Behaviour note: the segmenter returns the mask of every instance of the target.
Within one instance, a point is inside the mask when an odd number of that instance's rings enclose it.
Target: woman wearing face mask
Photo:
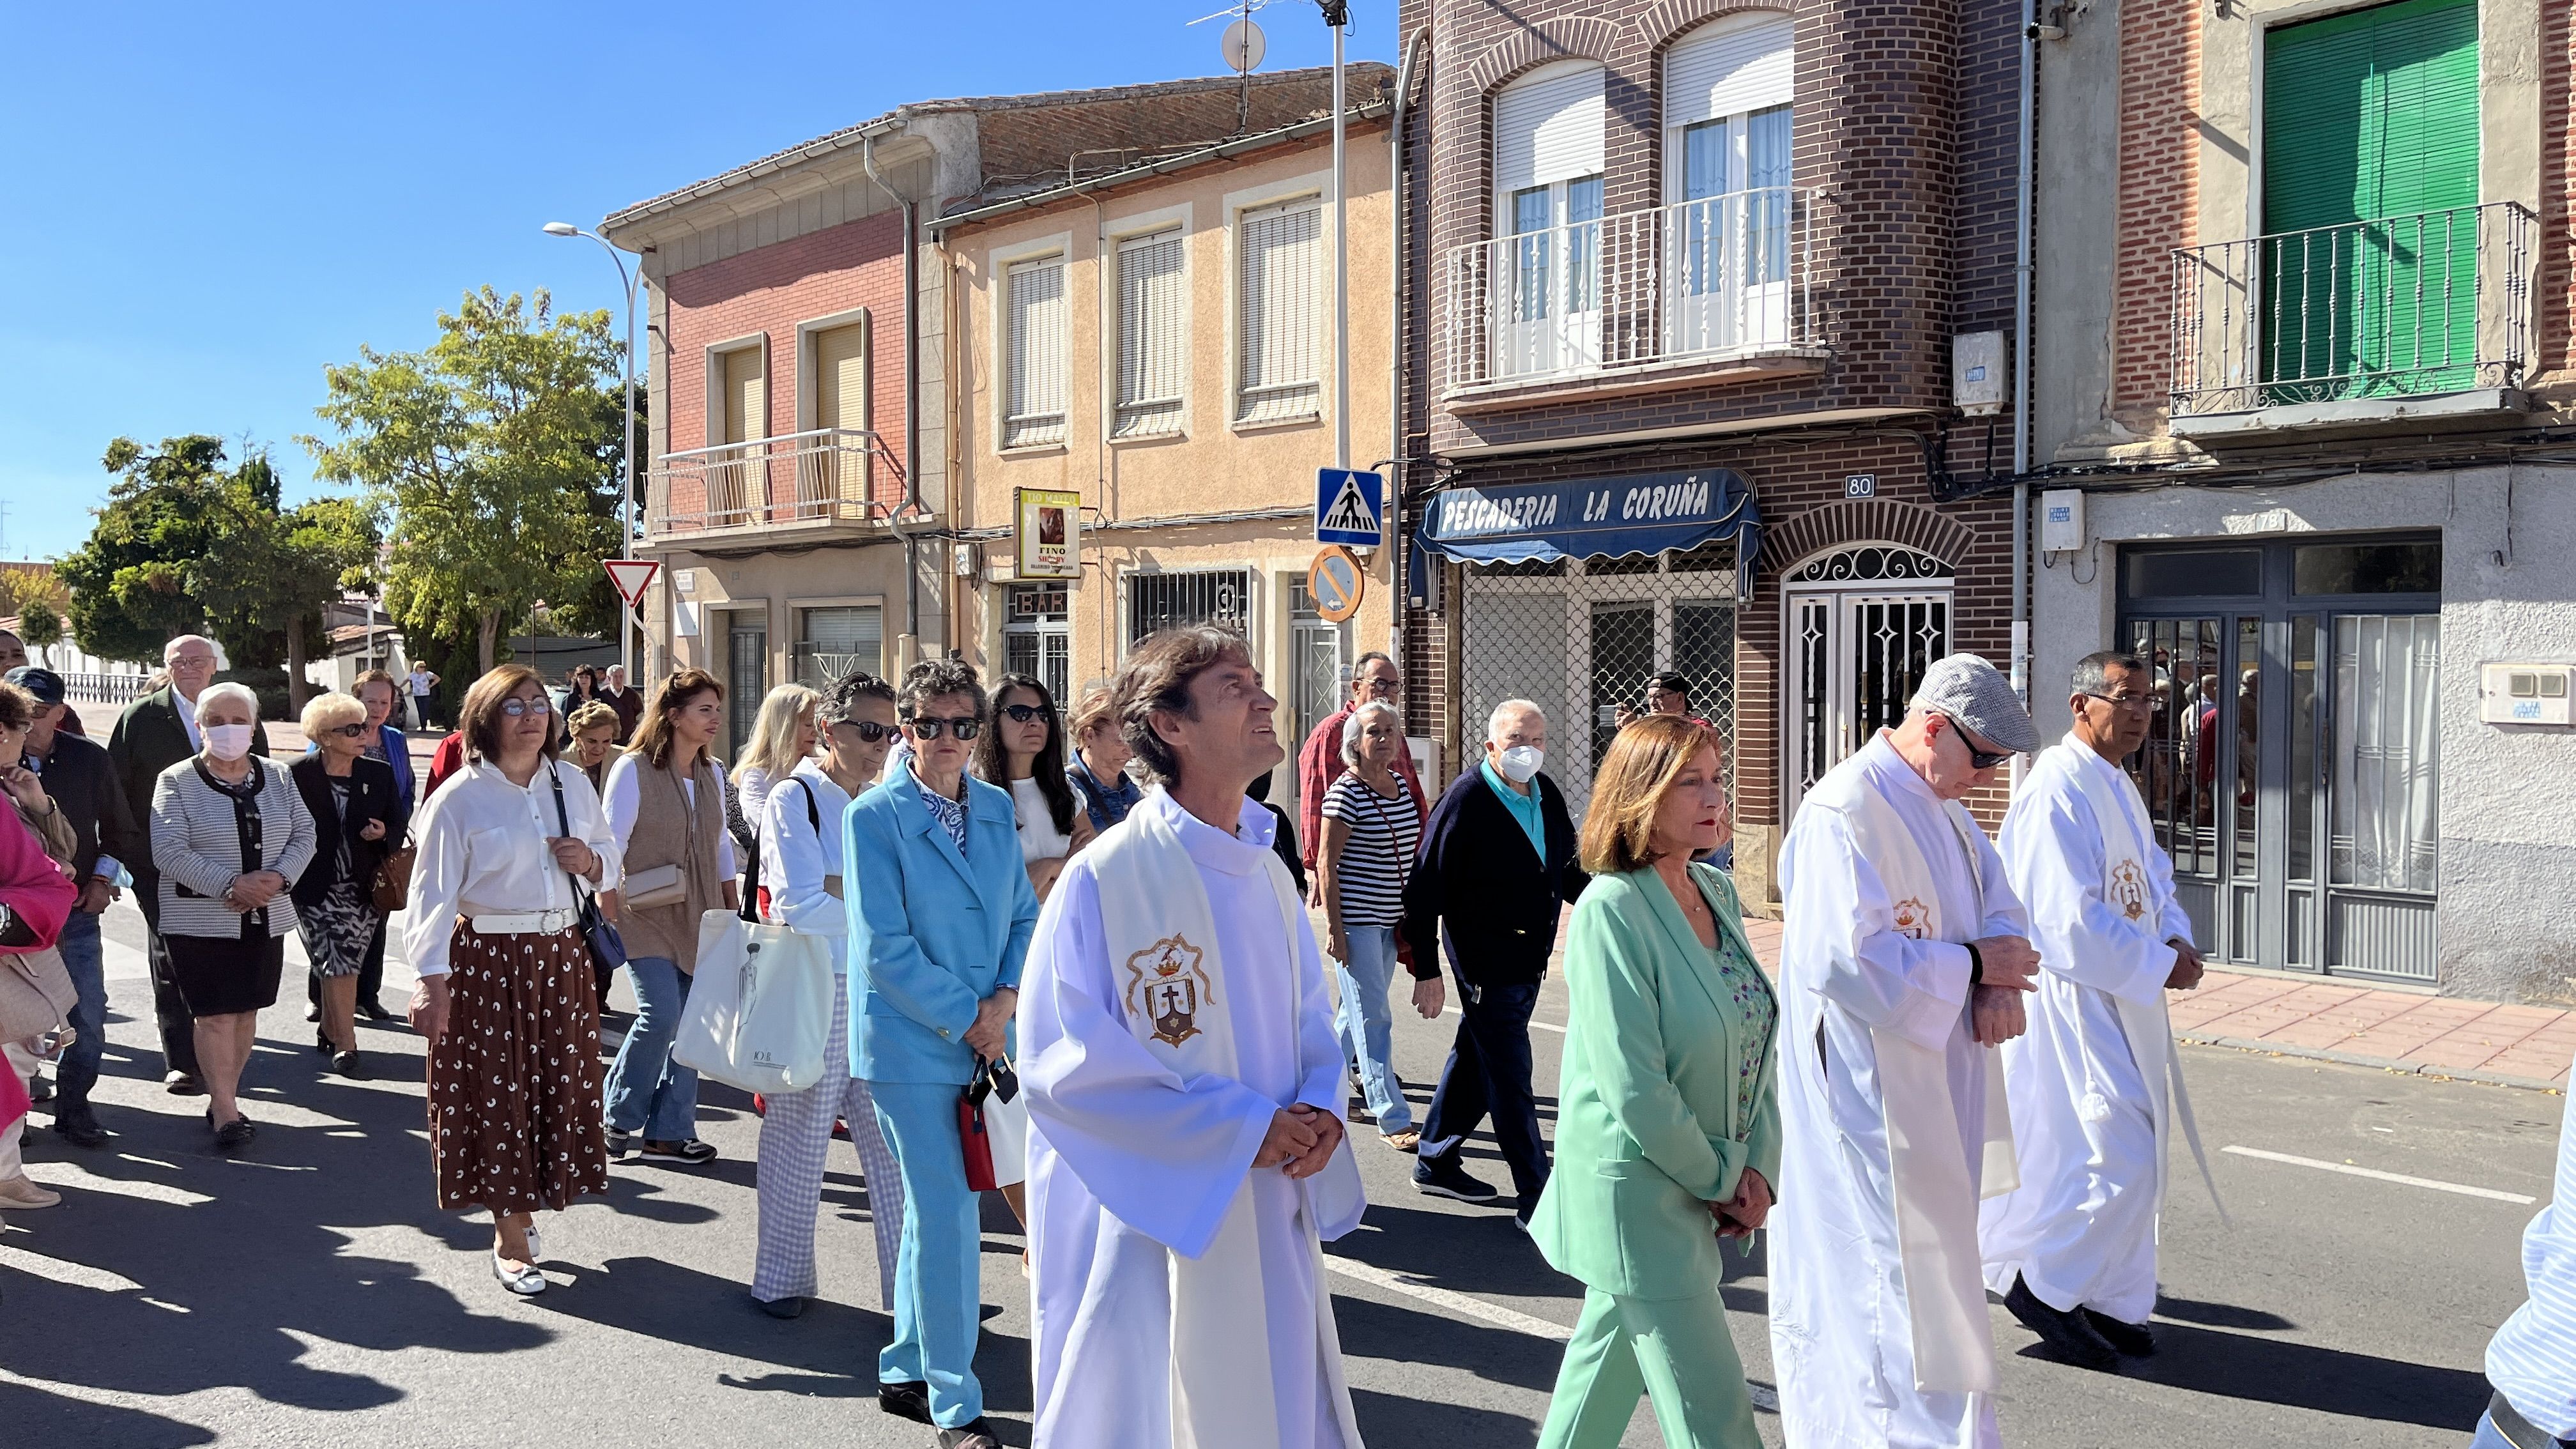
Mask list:
[[[257,730],[257,696],[239,683],[218,683],[204,690],[194,706],[203,748],[158,776],[151,809],[151,849],[159,880],[160,928],[178,990],[195,1019],[193,1037],[210,1103],[206,1117],[219,1149],[230,1152],[250,1142],[255,1130],[236,1102],[239,1082],[255,1041],[257,1012],[275,1002],[282,970],[284,936],[297,929],[296,909],[288,890],[315,856],[315,823],[286,767],[251,753]]]
[[[1066,777],[1063,747],[1052,696],[1038,679],[1021,673],[1001,677],[991,695],[992,727],[974,747],[973,772],[978,778],[1012,792],[1022,856],[1036,895],[1043,902],[1067,859],[1091,841],[1094,832]]]
[[[848,919],[842,822],[852,800],[877,782],[898,726],[895,688],[886,681],[860,672],[839,680],[814,710],[827,751],[820,759],[805,759],[769,790],[761,827],[760,873],[764,920],[831,940],[836,967],[832,1016],[821,1080],[807,1091],[766,1096],[757,1154],[758,1246],[752,1297],[773,1317],[795,1318],[819,1288],[815,1264],[815,1229],[821,1184],[836,1120],[846,1123],[863,1168],[873,1221],[882,1306],[891,1310],[905,1202],[898,1168],[884,1141],[869,1086],[849,1070],[847,961]]]
[[[1342,755],[1346,768],[1324,797],[1317,855],[1317,882],[1328,920],[1328,953],[1339,963],[1340,1007],[1336,1023],[1346,1054],[1356,1065],[1366,1109],[1352,1108],[1353,1121],[1374,1119],[1387,1145],[1399,1151],[1413,1152],[1421,1139],[1391,1060],[1391,1015],[1387,996],[1397,963],[1397,929],[1402,917],[1402,898],[1421,834],[1423,807],[1394,765],[1406,745],[1401,714],[1385,701],[1371,701],[1354,708],[1343,725]]]

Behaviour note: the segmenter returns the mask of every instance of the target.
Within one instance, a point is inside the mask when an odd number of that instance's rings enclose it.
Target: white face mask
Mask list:
[[[208,752],[217,759],[229,762],[241,759],[249,752],[254,726],[242,724],[203,726],[203,735]]]
[[[1541,771],[1544,760],[1544,751],[1538,747],[1523,745],[1501,749],[1496,758],[1496,769],[1507,779],[1516,784],[1527,783]]]

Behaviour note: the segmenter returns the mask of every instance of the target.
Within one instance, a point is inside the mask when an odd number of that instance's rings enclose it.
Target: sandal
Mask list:
[[[1401,1153],[1417,1154],[1421,1136],[1419,1129],[1408,1129],[1403,1131],[1383,1135],[1382,1140],[1387,1146]]]

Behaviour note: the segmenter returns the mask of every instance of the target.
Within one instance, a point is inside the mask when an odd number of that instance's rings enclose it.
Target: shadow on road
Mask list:
[[[2481,1374],[2270,1338],[2166,1323],[2157,1325],[2158,1356],[2125,1365],[2122,1376],[2187,1391],[2352,1418],[2370,1419],[2456,1432],[2465,1443],[2492,1392]],[[2037,1344],[2021,1350],[2024,1357],[2049,1357]]]
[[[113,1445],[120,1449],[184,1449],[213,1442],[218,1436],[211,1430],[147,1413],[59,1396],[30,1386],[0,1384],[0,1424],[9,1425],[12,1443],[51,1445]]]

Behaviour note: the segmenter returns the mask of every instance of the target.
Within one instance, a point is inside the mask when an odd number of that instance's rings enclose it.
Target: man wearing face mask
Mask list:
[[[178,990],[167,949],[159,932],[159,879],[150,847],[151,811],[156,783],[166,768],[197,755],[204,744],[196,718],[196,702],[224,665],[219,645],[203,635],[189,634],[171,640],[163,652],[167,683],[132,703],[121,715],[108,742],[110,760],[136,826],[128,855],[120,856],[134,876],[137,902],[146,917],[155,1014],[165,1060],[164,1088],[174,1095],[203,1095],[194,1040],[194,1020]],[[249,752],[269,754],[263,728],[253,725]]]
[[[1580,895],[1589,879],[1576,863],[1577,836],[1561,791],[1543,772],[1547,722],[1537,704],[1510,699],[1491,712],[1482,762],[1453,783],[1432,813],[1404,893],[1403,934],[1412,947],[1416,1007],[1428,1019],[1445,1009],[1437,953],[1445,920],[1449,962],[1459,981],[1462,1020],[1422,1130],[1413,1182],[1423,1192],[1477,1203],[1494,1201],[1497,1190],[1465,1172],[1460,1160],[1465,1141],[1488,1113],[1515,1184],[1518,1223],[1525,1229],[1550,1171],[1533,1101],[1529,1024],[1554,941],[1560,909]]]

